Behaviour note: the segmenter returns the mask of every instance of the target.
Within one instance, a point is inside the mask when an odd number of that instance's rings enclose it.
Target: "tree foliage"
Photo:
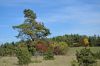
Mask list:
[[[24,11],[24,15],[25,19],[23,23],[19,25],[15,26],[12,27],[17,30],[19,33],[17,37],[20,38],[22,39],[20,40],[24,40],[26,43],[28,47],[28,49],[34,56],[35,49],[36,51],[35,45],[35,41],[40,40],[38,39],[42,39],[49,35],[50,33],[49,29],[46,28],[43,23],[36,21],[36,17],[37,18],[35,13],[31,10],[29,9],[25,9]]]
[[[89,43],[88,38],[84,37],[86,38],[83,38],[83,44],[85,47],[89,46]]]
[[[53,40],[51,41],[61,42],[65,42],[69,45],[67,46],[75,47],[84,46],[84,40],[88,46],[89,43],[89,46],[100,46],[100,36],[95,36],[97,35],[91,36],[82,35],[76,34],[69,34],[71,35],[66,34],[62,36],[57,36],[49,39]]]
[[[29,40],[35,41],[33,40],[38,39],[48,36],[50,33],[49,29],[46,28],[43,23],[37,22],[36,19],[37,18],[35,13],[31,10],[29,9],[25,9],[24,11],[24,15],[25,19],[24,23],[17,26],[13,26],[13,28],[18,30],[19,33],[17,37],[22,39],[23,40],[27,39],[26,40],[28,39]]]

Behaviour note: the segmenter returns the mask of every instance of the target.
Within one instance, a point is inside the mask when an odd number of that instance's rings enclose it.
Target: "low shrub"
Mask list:
[[[96,60],[93,54],[93,52],[91,52],[91,50],[87,48],[85,48],[81,49],[81,50],[76,52],[76,57],[79,64],[79,66],[93,66],[96,62]]]
[[[51,45],[53,49],[53,53],[56,55],[65,55],[67,52],[68,48],[68,44],[67,44],[64,42],[55,42],[52,44]]]
[[[5,45],[7,44],[0,46],[0,56],[14,56],[15,54],[15,46],[14,46],[11,44],[9,44]]]
[[[47,51],[49,46],[49,43],[47,41],[43,40],[37,40],[35,43],[35,47],[38,52],[43,53]]]
[[[20,65],[27,65],[28,66],[28,65],[31,61],[31,55],[28,50],[28,48],[24,46],[25,47],[18,47],[16,50],[16,56],[18,59],[19,66]]]
[[[43,59],[46,60],[54,60],[54,56],[53,52],[51,48],[47,48],[49,49],[43,54]]]

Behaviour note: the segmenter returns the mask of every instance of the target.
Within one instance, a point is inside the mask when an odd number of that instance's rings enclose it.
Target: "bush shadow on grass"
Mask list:
[[[36,60],[35,61],[31,61],[31,63],[41,63],[43,61]]]

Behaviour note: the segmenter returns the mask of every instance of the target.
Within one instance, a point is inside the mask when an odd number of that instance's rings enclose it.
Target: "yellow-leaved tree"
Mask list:
[[[83,43],[85,47],[89,46],[89,41],[87,37],[84,37],[83,39]]]

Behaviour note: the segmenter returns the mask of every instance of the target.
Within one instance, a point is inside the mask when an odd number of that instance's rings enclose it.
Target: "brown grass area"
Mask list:
[[[76,58],[73,56],[55,56],[55,60],[43,60],[42,56],[40,56],[38,57],[37,60],[42,61],[43,62],[37,63],[30,63],[29,66],[70,66],[70,62],[73,61],[71,60]],[[15,57],[2,57],[0,60],[0,66],[18,66],[18,62],[17,64],[18,59]],[[36,59],[34,56],[33,58],[32,56],[32,61],[36,60]]]
[[[71,66],[71,61],[75,59],[75,51],[78,50],[83,49],[81,48],[70,48],[67,54],[68,55],[62,56],[55,56],[55,60],[47,60],[47,61],[42,59],[44,58],[42,56],[38,56],[37,60],[41,61],[43,62],[37,63],[30,63],[29,66]],[[15,57],[0,57],[0,66],[18,66],[18,62],[17,64],[18,59]],[[100,47],[96,47],[98,48],[91,48],[91,50],[95,51],[100,50]],[[32,57],[32,61],[35,61],[37,59],[34,57]],[[100,60],[98,60],[97,65],[98,66],[100,66]]]

